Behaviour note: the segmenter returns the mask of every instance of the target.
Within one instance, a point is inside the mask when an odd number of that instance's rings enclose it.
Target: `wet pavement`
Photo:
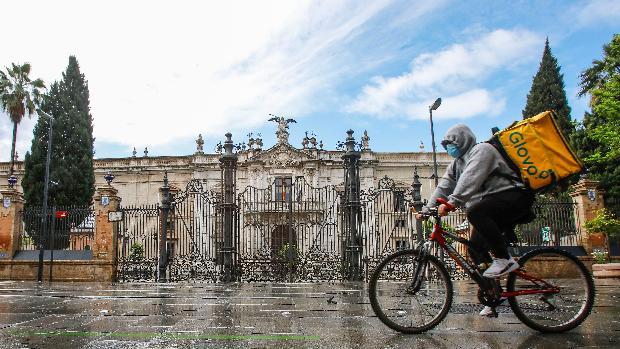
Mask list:
[[[593,313],[580,327],[567,333],[548,335],[538,333],[522,324],[507,306],[498,309],[500,313],[497,319],[481,318],[476,314],[482,307],[475,303],[475,288],[468,282],[455,282],[455,300],[450,314],[438,327],[422,335],[405,335],[392,331],[381,323],[374,314],[368,301],[366,283],[309,283],[283,284],[267,283],[223,284],[116,284],[58,283],[38,285],[32,282],[0,282],[0,348],[249,348],[574,348],[618,348],[620,341],[620,279],[596,280],[597,296]]]

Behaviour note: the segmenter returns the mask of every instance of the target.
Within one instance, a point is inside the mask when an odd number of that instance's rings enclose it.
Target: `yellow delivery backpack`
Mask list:
[[[511,166],[519,174],[521,181],[535,191],[539,191],[570,175],[584,171],[583,164],[570,146],[556,123],[554,113],[550,111],[546,111],[530,118],[517,122],[505,129],[495,133],[489,143],[493,144],[508,161]]]

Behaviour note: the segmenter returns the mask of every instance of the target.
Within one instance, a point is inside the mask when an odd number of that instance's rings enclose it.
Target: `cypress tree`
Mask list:
[[[566,137],[570,137],[574,129],[570,114],[571,110],[567,100],[564,88],[563,76],[560,72],[560,68],[556,59],[551,52],[548,39],[547,38],[542,58],[538,71],[534,77],[530,91],[527,97],[527,102],[525,108],[522,113],[524,119],[548,110],[554,110],[558,116],[557,120],[560,128]]]
[[[68,66],[61,81],[53,83],[48,93],[44,95],[41,109],[54,117],[53,130],[53,141],[50,168],[50,186],[48,203],[49,207],[74,205],[79,206],[90,205],[94,191],[93,149],[94,141],[93,134],[92,117],[90,113],[88,84],[80,70],[77,60],[74,56],[70,56]],[[45,163],[47,154],[48,127],[49,119],[41,117],[35,126],[31,149],[25,156],[25,171],[22,183],[27,207],[41,206],[43,196]]]

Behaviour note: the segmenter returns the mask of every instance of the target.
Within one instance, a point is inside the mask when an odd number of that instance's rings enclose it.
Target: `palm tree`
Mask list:
[[[14,173],[15,149],[16,143],[17,127],[27,112],[28,117],[35,112],[36,106],[40,104],[42,95],[39,89],[46,89],[43,80],[39,79],[32,81],[29,76],[31,68],[31,64],[27,63],[20,65],[12,64],[12,68],[6,67],[6,73],[0,70],[0,107],[7,112],[13,123],[12,145],[11,149],[10,166],[10,174]]]

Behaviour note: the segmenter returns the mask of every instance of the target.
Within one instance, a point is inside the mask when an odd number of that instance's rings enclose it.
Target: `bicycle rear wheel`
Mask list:
[[[422,272],[422,282],[418,291],[412,290],[413,279],[418,265],[417,252],[413,250],[406,250],[397,252],[389,256],[377,266],[371,277],[369,284],[369,296],[372,307],[379,319],[389,327],[397,331],[410,334],[423,332],[433,328],[443,320],[449,311],[452,302],[453,288],[448,272],[442,263],[435,256],[428,256]]]
[[[583,263],[573,255],[565,251],[553,248],[542,248],[528,253],[519,259],[520,269],[528,275],[542,280],[558,289],[557,293],[521,295],[508,298],[511,307],[516,316],[526,325],[541,332],[563,332],[574,328],[583,322],[592,310],[595,292],[592,276]],[[548,288],[540,282],[530,281],[514,273],[510,273],[507,280],[507,292],[524,291]]]

